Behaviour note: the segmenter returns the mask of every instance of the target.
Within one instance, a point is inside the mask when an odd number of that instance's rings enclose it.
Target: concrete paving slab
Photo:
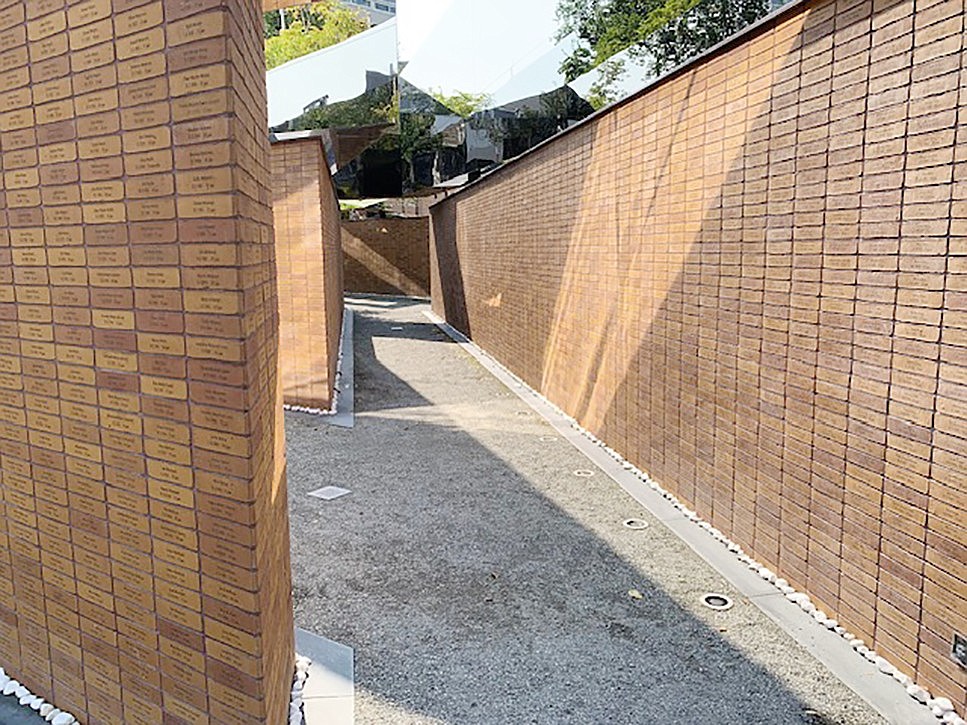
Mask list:
[[[21,706],[16,698],[12,696],[4,696],[0,695],[0,722],[4,725],[45,725],[45,719],[41,717],[35,712],[27,707]]]
[[[603,472],[584,479],[573,471],[595,467],[570,442],[457,345],[423,316],[424,303],[356,298],[350,301],[356,315],[356,427],[350,430],[321,425],[310,416],[287,414],[295,609],[297,626],[355,649],[355,718],[359,723],[707,723],[745,725],[753,723],[872,724],[887,722],[670,529],[674,516],[663,522]],[[304,495],[325,485],[343,485],[354,492],[329,507]],[[701,605],[702,594],[720,590],[735,601],[732,609],[718,613]],[[629,517],[645,519],[650,527],[636,532],[621,525]]]

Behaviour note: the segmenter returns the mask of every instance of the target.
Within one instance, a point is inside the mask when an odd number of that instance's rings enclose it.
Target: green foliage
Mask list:
[[[558,39],[574,33],[578,40],[577,46],[560,68],[569,81],[601,65],[618,53],[627,49],[632,57],[646,61],[653,73],[658,74],[677,66],[729,37],[767,13],[770,8],[770,0],[559,0],[557,15],[559,24]],[[608,68],[598,90],[598,102],[607,98],[607,89],[620,75]]]
[[[271,69],[291,60],[341,42],[367,29],[368,21],[366,17],[355,10],[342,5],[336,0],[322,0],[284,11],[276,11],[265,14],[265,50],[267,67]],[[285,28],[282,27],[282,12],[285,18]]]
[[[431,93],[432,97],[455,114],[463,118],[468,118],[477,112],[486,108],[490,102],[490,96],[486,94],[477,94],[460,91],[450,95],[443,94],[442,89]]]
[[[393,83],[387,83],[350,100],[310,109],[293,122],[292,130],[304,130],[326,128],[350,128],[385,123],[397,124],[399,116],[399,98]]]

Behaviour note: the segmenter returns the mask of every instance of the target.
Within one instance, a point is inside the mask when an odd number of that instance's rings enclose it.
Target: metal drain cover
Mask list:
[[[624,521],[623,524],[625,527],[634,530],[640,530],[648,528],[649,524],[645,521],[640,519],[631,518]]]
[[[702,598],[703,604],[711,609],[718,611],[725,611],[731,609],[733,605],[732,600],[724,594],[716,593],[706,593]]]

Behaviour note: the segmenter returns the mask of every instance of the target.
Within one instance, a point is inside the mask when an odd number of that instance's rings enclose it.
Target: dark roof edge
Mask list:
[[[430,205],[430,209],[456,197],[490,180],[529,156],[580,128],[596,121],[602,117],[640,98],[658,86],[675,78],[697,65],[747,40],[771,26],[803,5],[814,0],[793,0],[787,4],[773,11],[737,33],[648,83],[639,90],[609,105],[602,108],[566,129],[530,148],[517,156],[507,160],[492,170],[483,174],[476,180],[452,192],[444,198]]]

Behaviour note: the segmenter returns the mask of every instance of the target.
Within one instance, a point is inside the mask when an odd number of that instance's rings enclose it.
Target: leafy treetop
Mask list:
[[[599,103],[608,100],[607,89],[624,71],[621,61],[612,59],[619,52],[627,50],[629,55],[645,62],[653,73],[658,74],[675,67],[731,36],[767,13],[771,7],[770,0],[559,0],[557,14],[559,26],[558,40],[573,34],[578,38],[575,48],[562,64],[561,69],[568,82],[605,63],[603,80],[591,92],[599,94]]]
[[[336,0],[321,0],[290,9],[266,13],[264,17],[265,27],[265,50],[267,67],[271,69],[291,60],[341,42],[369,28],[368,19],[356,10],[345,6]]]

